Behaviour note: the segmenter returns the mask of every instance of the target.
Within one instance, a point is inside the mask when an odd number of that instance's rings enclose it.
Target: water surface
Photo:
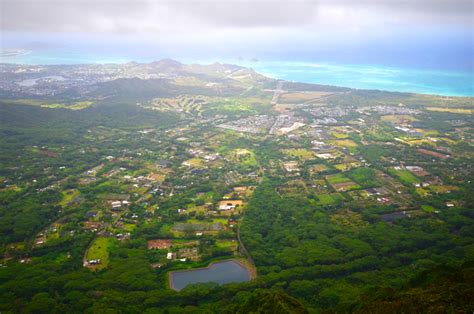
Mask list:
[[[452,96],[474,96],[474,73],[467,71],[437,70],[391,67],[380,65],[363,65],[309,62],[275,61],[259,61],[257,62],[237,62],[244,66],[250,67],[261,73],[274,78],[300,82],[313,83],[363,89],[373,89],[389,91]]]
[[[233,260],[229,260],[210,264],[208,267],[181,271],[174,271],[169,273],[170,287],[178,292],[190,284],[212,282],[223,284],[235,282],[241,282],[250,281],[251,279],[250,273],[248,269]]]
[[[64,77],[60,76],[44,76],[44,77],[28,79],[26,79],[17,83],[19,85],[25,87],[30,87],[36,85],[38,80],[46,79],[58,81],[64,81],[65,79]]]

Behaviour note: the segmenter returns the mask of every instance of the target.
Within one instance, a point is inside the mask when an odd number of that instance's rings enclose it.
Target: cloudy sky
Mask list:
[[[245,58],[334,61],[339,62],[386,63],[425,67],[447,67],[465,69],[472,67],[474,32],[474,19],[473,2],[469,0],[317,0],[310,1],[300,0],[285,1],[265,0],[193,0],[162,1],[88,0],[0,0],[1,49],[24,49],[39,53],[54,55],[76,54],[98,58],[114,57],[126,60],[147,60],[171,57],[180,59]]]

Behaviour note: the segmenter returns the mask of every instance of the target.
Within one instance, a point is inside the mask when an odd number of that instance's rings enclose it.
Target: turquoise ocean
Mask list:
[[[449,96],[474,96],[474,72],[469,72],[442,70],[397,68],[380,65],[361,65],[312,62],[266,61],[236,63],[252,68],[258,72],[274,78],[302,82],[340,86],[361,89],[372,89],[389,91],[444,95]]]

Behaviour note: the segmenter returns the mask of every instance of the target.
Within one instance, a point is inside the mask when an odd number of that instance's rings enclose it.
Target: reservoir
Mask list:
[[[248,269],[234,260],[229,260],[225,261],[210,264],[208,267],[179,271],[174,271],[169,273],[169,282],[171,288],[177,291],[181,290],[190,284],[212,282],[223,284],[235,282],[243,282],[251,280],[251,275]]]
[[[37,84],[37,81],[45,79],[53,81],[64,81],[65,79],[64,77],[60,76],[44,76],[44,77],[28,79],[26,79],[20,82],[17,82],[18,85],[24,87],[31,87]]]

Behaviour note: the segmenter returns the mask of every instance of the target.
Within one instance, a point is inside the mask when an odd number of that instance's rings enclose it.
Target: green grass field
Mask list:
[[[62,199],[59,203],[60,206],[65,207],[80,194],[79,190],[75,189],[70,189],[72,190],[67,190],[62,192]]]
[[[428,212],[434,212],[436,209],[433,207],[429,205],[422,205],[421,208],[423,211]]]
[[[414,175],[409,171],[404,169],[399,170],[395,169],[391,168],[393,169],[389,169],[389,173],[397,177],[402,183],[409,184],[420,183],[421,181]]]
[[[332,136],[338,139],[343,139],[348,138],[348,135],[347,134],[335,131],[334,131],[330,133]]]
[[[71,104],[62,104],[58,103],[50,104],[42,104],[41,107],[46,108],[56,109],[59,108],[73,110],[81,110],[89,107],[94,103],[90,101],[80,101],[82,102],[78,102]]]
[[[282,151],[288,155],[294,157],[304,160],[312,159],[314,158],[314,154],[312,151],[305,149],[286,149]]]
[[[237,248],[238,243],[235,239],[234,241],[230,240],[222,240],[220,239],[216,241],[216,246],[220,248],[228,248],[232,250],[236,250]]]
[[[232,157],[230,157],[232,161],[237,162],[244,166],[249,167],[254,167],[258,166],[258,164],[254,153],[251,151],[247,149],[237,149],[233,151],[232,150],[231,156]]]
[[[352,140],[348,139],[340,139],[336,140],[329,141],[329,143],[330,143],[337,146],[342,147],[353,148],[358,146],[357,143]]]
[[[350,171],[349,176],[356,182],[362,185],[374,185],[376,182],[376,175],[374,170],[369,168],[360,168]]]
[[[98,270],[103,269],[107,267],[109,263],[109,248],[111,244],[115,241],[113,238],[105,237],[99,237],[94,240],[92,244],[89,248],[86,255],[86,260],[96,259],[100,259],[101,263],[94,266],[93,269]]]
[[[316,202],[320,205],[333,205],[339,203],[344,200],[344,198],[341,194],[337,193],[334,193],[330,194],[321,194],[317,195],[318,201]]]
[[[192,158],[182,163],[188,166],[193,167],[199,168],[204,167],[204,160],[199,158]]]
[[[34,99],[18,99],[12,100],[8,99],[0,100],[0,101],[4,101],[9,103],[23,105],[38,106],[44,108],[48,108],[55,109],[59,108],[73,110],[81,110],[89,107],[95,103],[91,101],[82,101],[71,103],[48,103],[47,101]]]
[[[332,175],[326,176],[326,180],[331,184],[335,184],[339,183],[350,182],[351,180],[344,175],[342,174],[334,174],[336,175]]]

